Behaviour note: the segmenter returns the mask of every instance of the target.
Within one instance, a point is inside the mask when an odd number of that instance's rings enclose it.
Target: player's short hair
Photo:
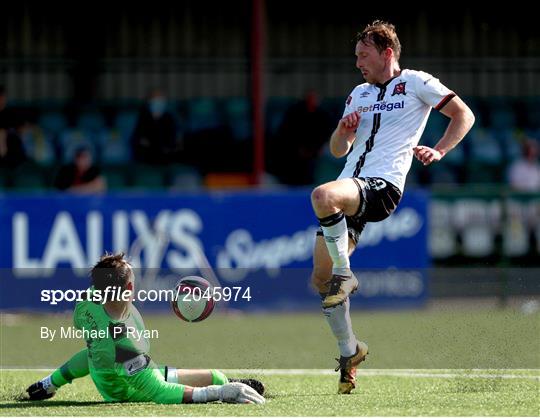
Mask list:
[[[401,45],[397,35],[394,25],[381,20],[376,20],[365,27],[362,32],[358,33],[356,38],[357,42],[362,42],[365,44],[373,44],[379,53],[383,52],[387,48],[391,48],[394,52],[395,58],[399,61],[401,50]]]
[[[91,278],[94,289],[104,291],[109,286],[115,286],[124,289],[130,279],[132,272],[131,264],[124,258],[124,253],[110,254],[106,252],[94,266],[91,271]]]

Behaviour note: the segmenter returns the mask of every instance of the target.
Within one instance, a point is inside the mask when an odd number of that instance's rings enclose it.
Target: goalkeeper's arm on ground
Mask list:
[[[193,387],[165,381],[159,369],[150,366],[128,377],[128,381],[131,386],[137,390],[139,396],[143,397],[156,403],[164,404],[187,403],[204,403],[216,401],[221,401],[233,403],[252,403],[261,404],[265,402],[264,397],[260,395],[248,385],[238,382],[230,383],[226,383],[219,385],[212,385],[204,387]]]
[[[31,400],[42,400],[47,399],[53,396],[58,388],[68,383],[71,383],[74,379],[83,377],[89,375],[88,350],[84,349],[74,355],[65,363],[51,374],[38,382],[33,384],[26,390]]]
[[[148,359],[146,367],[130,376],[126,377],[127,381],[136,391],[138,400],[144,400],[162,404],[195,403],[203,403],[221,400],[226,402],[241,403],[264,403],[264,398],[249,386],[239,382],[229,383],[226,377],[218,371],[212,371],[212,385],[205,387],[197,388],[176,383],[168,382],[164,379],[162,372],[156,367],[152,361]],[[47,377],[31,385],[27,390],[30,400],[43,400],[54,396],[56,390],[67,383],[71,383],[74,379],[83,377],[89,374],[88,350],[84,349],[77,353],[64,364]],[[131,399],[123,399],[127,402]]]

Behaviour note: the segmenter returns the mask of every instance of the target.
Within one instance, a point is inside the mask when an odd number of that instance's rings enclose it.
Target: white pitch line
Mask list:
[[[452,373],[435,373],[430,371],[430,369],[364,369],[358,371],[357,376],[380,376],[403,377],[449,378],[463,377],[464,378],[480,378],[527,379],[540,380],[540,376],[521,375],[517,374],[499,373],[477,373],[494,369],[474,369],[474,371],[457,369],[458,372]],[[336,371],[325,369],[228,369],[223,372],[248,374],[250,373],[262,375],[335,375]],[[540,372],[540,369],[519,369],[528,372]]]
[[[474,369],[470,370],[462,369],[456,369],[455,373],[443,372],[432,372],[431,369],[364,369],[358,371],[358,376],[379,376],[402,377],[433,378],[480,378],[493,379],[497,378],[506,379],[530,379],[540,381],[540,375],[536,376],[504,373],[484,373],[492,369]],[[336,375],[335,371],[327,369],[222,369],[226,373],[249,374],[273,376],[282,376],[311,375],[315,376]],[[25,368],[16,367],[12,368],[2,368],[0,371],[14,371],[18,372],[25,371],[48,372],[55,370],[54,368]],[[514,369],[519,371],[540,373],[540,369]]]

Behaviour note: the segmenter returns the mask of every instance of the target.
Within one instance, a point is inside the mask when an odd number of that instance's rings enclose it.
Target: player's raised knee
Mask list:
[[[326,184],[318,186],[314,189],[311,195],[312,204],[315,209],[323,210],[327,210],[332,209],[335,205],[335,196],[333,192],[331,187]]]

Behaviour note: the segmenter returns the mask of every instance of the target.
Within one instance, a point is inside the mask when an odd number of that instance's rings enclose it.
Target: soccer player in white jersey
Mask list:
[[[453,92],[428,73],[400,68],[399,62],[401,46],[393,25],[383,21],[375,21],[358,34],[355,51],[356,65],[366,82],[356,87],[347,99],[343,115],[330,139],[330,150],[336,158],[347,156],[345,167],[337,180],[318,186],[312,193],[312,205],[321,227],[317,235],[314,253],[313,283],[321,293],[323,312],[338,342],[340,357],[337,369],[341,372],[337,393],[349,394],[356,385],[356,368],[368,354],[368,345],[357,340],[352,328],[349,312],[349,295],[357,289],[359,280],[351,273],[349,257],[355,248],[366,223],[382,221],[394,211],[402,196],[406,177],[414,155],[424,166],[439,161],[462,140],[474,123],[474,115],[466,104]],[[444,134],[433,148],[418,144],[432,107],[449,117],[449,124]]]

